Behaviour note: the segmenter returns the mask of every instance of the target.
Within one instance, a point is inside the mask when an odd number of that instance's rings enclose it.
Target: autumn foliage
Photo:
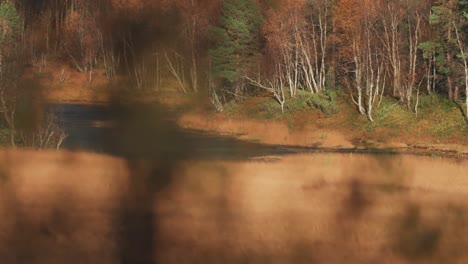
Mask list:
[[[138,88],[159,86],[162,78],[176,78],[185,92],[211,91],[251,94],[260,90],[285,91],[293,98],[299,90],[322,94],[327,89],[345,88],[362,113],[372,120],[371,111],[381,96],[390,96],[398,99],[411,110],[417,112],[419,95],[437,93],[457,102],[466,97],[465,72],[464,63],[467,39],[467,4],[462,1],[436,0],[268,0],[249,1],[231,0],[219,1],[207,0],[53,0],[14,0],[23,23],[22,43],[29,48],[32,62],[49,54],[58,55],[79,71],[89,72],[104,66],[107,77],[126,76]],[[254,23],[258,23],[258,30],[252,30],[250,38],[256,40],[255,51],[232,52],[242,46],[241,35]],[[231,54],[224,63],[238,69],[232,77],[216,74],[222,54]],[[226,40],[231,39],[233,45],[225,45],[222,53],[218,48],[222,47],[220,34],[212,34],[215,28],[225,28]],[[255,67],[238,67],[242,61],[252,59],[255,53]],[[246,20],[243,14],[254,12],[261,21]],[[238,2],[227,18],[224,5]],[[225,26],[228,19],[233,28]],[[245,30],[240,27],[244,22]]]

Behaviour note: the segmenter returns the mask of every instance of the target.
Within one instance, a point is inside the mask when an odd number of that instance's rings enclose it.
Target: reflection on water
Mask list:
[[[186,161],[176,164],[155,165],[135,160],[129,161],[95,155],[91,157],[81,154],[48,157],[40,153],[31,153],[22,160],[13,154],[9,155],[11,169],[8,178],[0,187],[0,257],[10,263],[272,263],[466,263],[467,234],[468,162],[409,156],[383,156],[340,154],[292,155],[272,163],[248,161]],[[173,175],[165,181],[155,180],[162,175]],[[0,160],[4,163],[7,157],[2,156]]]
[[[56,114],[60,125],[66,132],[68,136],[64,142],[63,147],[71,149],[78,149],[102,151],[103,147],[102,142],[104,142],[105,136],[108,132],[108,127],[99,126],[95,126],[96,122],[110,120],[111,114],[108,107],[101,105],[64,104],[49,104],[47,110]]]
[[[109,147],[109,137],[113,132],[116,119],[121,117],[118,110],[109,106],[101,105],[63,104],[49,104],[48,111],[54,112],[58,117],[60,124],[68,135],[63,144],[64,149],[72,149],[89,150],[99,152],[104,152],[117,155],[123,155],[119,150]],[[191,157],[214,159],[246,159],[251,157],[287,154],[295,153],[297,151],[279,146],[268,146],[251,142],[240,141],[230,137],[211,134],[195,130],[186,129],[182,130],[177,130],[179,140],[189,142]],[[154,137],[147,137],[143,136],[148,142],[158,135],[158,131],[161,127],[152,127],[154,131],[150,131]],[[172,113],[164,117],[170,123],[175,118]],[[146,132],[142,130],[136,131],[134,137],[140,137]],[[148,151],[156,153],[160,151],[161,146],[155,146],[153,150]],[[146,153],[148,157],[155,153]],[[144,124],[146,131],[149,124]]]
[[[79,150],[85,150],[127,157],[129,153],[125,153],[131,146],[123,146],[121,142],[116,143],[110,138],[121,130],[132,129],[132,137],[145,140],[142,144],[144,149],[139,148],[136,155],[142,156],[146,158],[151,157],[165,151],[169,152],[176,147],[163,144],[156,145],[151,143],[158,140],[156,138],[167,132],[165,126],[171,127],[171,137],[177,137],[176,143],[185,145],[185,152],[189,152],[191,158],[216,160],[244,160],[255,158],[266,160],[262,157],[290,154],[323,152],[346,153],[353,152],[357,153],[394,154],[391,150],[340,149],[330,149],[296,146],[267,145],[249,141],[239,140],[229,136],[225,136],[189,129],[172,128],[177,115],[148,105],[142,107],[142,111],[132,116],[132,122],[126,121],[126,127],[116,127],[116,125],[122,125],[121,118],[127,114],[122,114],[122,108],[102,105],[64,104],[49,104],[47,110],[56,114],[61,126],[68,134],[62,146],[66,149]],[[160,125],[157,120],[164,121]],[[136,144],[134,138],[131,144]],[[125,150],[115,148],[124,147]]]
[[[244,158],[269,153],[275,148],[248,143],[244,145],[229,138],[192,134],[175,126],[168,114],[158,108],[110,106],[106,108],[86,108],[88,112],[77,114],[73,107],[62,110],[61,119],[71,132],[67,147],[94,148],[98,143],[103,152],[118,154],[119,158],[91,153],[14,151],[0,152],[0,258],[3,263],[290,263],[468,263],[467,242],[468,161],[414,156],[324,153],[281,156],[269,161]],[[106,121],[106,115],[113,125],[92,129],[97,121]]]

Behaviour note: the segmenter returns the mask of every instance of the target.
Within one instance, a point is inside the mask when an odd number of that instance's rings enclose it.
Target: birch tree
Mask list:
[[[192,90],[196,92],[199,90],[201,61],[202,52],[201,45],[208,35],[208,26],[214,12],[219,7],[219,2],[208,0],[175,0],[168,4],[173,4],[181,14],[182,18],[182,40],[188,52],[189,70],[190,81]]]
[[[348,65],[346,69],[348,73],[345,80],[348,86],[352,100],[355,104],[360,114],[366,116],[370,122],[374,121],[372,114],[374,107],[383,95],[384,91],[385,76],[384,67],[384,58],[382,54],[381,44],[378,42],[380,30],[374,26],[377,24],[380,5],[374,1],[372,6],[366,1],[341,0],[335,10],[335,23],[337,27],[337,34],[334,36],[339,38],[340,52],[340,60]],[[352,43],[350,48],[345,42]]]
[[[396,0],[394,1],[386,1],[382,7],[381,24],[383,29],[383,35],[381,39],[385,52],[385,56],[389,66],[390,70],[392,90],[392,95],[400,99],[410,110],[413,94],[416,87],[417,75],[416,77],[418,47],[420,43],[421,23],[422,19],[417,6],[418,0],[410,2],[406,0]]]
[[[300,84],[301,70],[300,61],[299,57],[301,56],[299,46],[301,35],[305,22],[302,15],[304,3],[300,1],[286,1],[280,5],[278,9],[270,9],[267,13],[267,20],[263,29],[264,35],[267,41],[266,47],[267,53],[274,65],[276,65],[275,74],[278,67],[283,70],[277,74],[281,74],[289,91],[290,96],[293,97],[297,94],[297,90],[303,85]]]
[[[318,1],[314,0],[300,1],[292,1],[284,0],[277,10],[272,9],[268,13],[267,22],[264,28],[265,36],[267,40],[267,47],[272,55],[276,56],[273,59],[282,65],[283,77],[286,81],[291,96],[295,96],[298,88],[308,90],[312,93],[318,93],[324,91],[326,84],[326,74],[329,67],[326,59],[328,46],[328,36],[331,26],[331,15],[332,1]]]
[[[463,10],[462,16],[459,19],[459,24],[457,24],[454,20],[453,25],[455,31],[457,43],[460,53],[458,57],[462,62],[463,63],[464,75],[465,97],[466,110],[465,113],[465,122],[468,122],[468,58],[468,54],[466,54],[466,43],[463,42],[460,30],[458,28],[462,25],[466,25],[466,21],[468,18],[468,13],[467,13]]]

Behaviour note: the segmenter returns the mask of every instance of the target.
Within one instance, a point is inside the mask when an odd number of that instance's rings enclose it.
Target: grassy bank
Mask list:
[[[42,69],[41,74],[49,78],[37,77],[38,73],[33,71],[28,74],[35,77],[43,89],[44,99],[49,102],[108,103],[111,95],[119,94],[119,100],[126,102],[153,102],[157,101],[172,108],[178,108],[183,113],[178,122],[183,127],[233,135],[241,139],[256,141],[269,144],[296,145],[318,147],[349,148],[382,148],[417,149],[428,152],[435,150],[442,152],[468,153],[468,127],[463,120],[463,116],[459,105],[440,96],[434,95],[420,95],[417,114],[394,98],[383,98],[379,105],[374,107],[373,114],[374,123],[360,114],[346,91],[330,92],[319,95],[301,91],[293,98],[287,98],[283,114],[280,104],[268,95],[252,97],[240,97],[225,104],[222,113],[215,113],[208,100],[209,94],[186,95],[181,92],[175,80],[166,79],[160,89],[148,89],[141,90],[112,86],[99,69],[94,73],[92,82],[88,82],[86,74],[77,72],[57,61]],[[62,82],[64,73],[68,77]],[[120,86],[125,86],[123,81]]]
[[[281,107],[274,99],[267,96],[263,97],[247,97],[232,101],[225,105],[223,113],[216,113],[206,108],[193,112],[187,113],[180,118],[179,123],[182,127],[213,131],[236,136],[243,139],[258,141],[270,144],[297,145],[317,147],[356,148],[386,148],[417,149],[426,151],[451,152],[468,154],[468,126],[463,120],[463,116],[457,104],[437,95],[421,96],[417,114],[395,99],[384,97],[379,106],[375,108],[373,114],[374,122],[370,122],[367,118],[359,114],[355,106],[347,94],[343,92],[319,96],[303,92],[286,101],[284,114],[281,111]]]

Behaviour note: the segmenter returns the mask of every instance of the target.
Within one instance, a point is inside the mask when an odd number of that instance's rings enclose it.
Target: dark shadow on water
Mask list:
[[[190,151],[191,141],[183,135],[173,121],[165,117],[169,114],[157,105],[128,106],[116,103],[109,106],[108,113],[113,125],[107,129],[105,137],[101,143],[104,152],[116,154],[125,158],[129,174],[128,191],[122,196],[121,207],[116,214],[115,222],[118,227],[118,253],[120,257],[120,263],[157,263],[158,252],[157,247],[164,241],[159,241],[159,222],[155,206],[158,202],[157,195],[171,184],[174,174],[179,162],[192,155]]]
[[[160,112],[159,106],[140,106],[141,113],[136,114],[133,106],[121,106],[117,107],[98,105],[52,104],[48,106],[48,110],[57,114],[60,123],[69,136],[64,140],[63,148],[77,150],[87,150],[106,153],[124,157],[142,158],[151,157],[162,153],[169,154],[175,149],[182,148],[184,153],[190,152],[192,158],[203,159],[229,159],[240,160],[258,156],[291,154],[296,152],[279,146],[270,146],[257,143],[238,140],[232,137],[212,134],[196,130],[186,129],[181,129],[175,125],[175,118],[173,113],[164,112],[164,116],[159,118],[165,123],[157,125],[157,121],[151,119],[142,120],[153,111]],[[118,144],[108,144],[109,138],[119,136],[117,134],[131,132],[134,139],[125,141]],[[177,139],[169,145],[161,142],[155,143],[164,132]],[[122,127],[119,122],[119,118],[126,118],[130,121],[125,123],[126,127]],[[132,151],[135,147],[139,151]],[[126,131],[130,129],[134,132]]]
[[[251,157],[276,154],[320,152],[324,150],[296,147],[267,146],[255,143],[238,141],[233,138],[180,129],[168,112],[158,106],[152,105],[127,106],[116,103],[105,107],[88,105],[83,115],[79,106],[66,106],[61,113],[61,124],[72,129],[66,147],[73,149],[88,149],[115,154],[123,158],[129,175],[124,188],[119,194],[116,208],[112,207],[105,212],[97,212],[81,203],[80,197],[67,192],[59,193],[45,204],[37,203],[49,208],[36,207],[21,200],[21,195],[8,185],[13,177],[7,165],[11,163],[7,155],[0,167],[0,206],[9,213],[6,218],[0,220],[0,238],[5,239],[4,248],[0,247],[0,263],[129,263],[300,263],[393,263],[385,260],[388,256],[400,259],[402,263],[458,263],[465,259],[467,226],[466,207],[458,205],[442,204],[436,209],[402,200],[403,210],[392,217],[380,238],[385,240],[380,253],[368,255],[355,250],[362,248],[355,243],[361,229],[366,230],[374,210],[395,194],[407,195],[412,190],[405,189],[405,183],[411,180],[411,171],[403,167],[398,156],[369,155],[370,162],[358,162],[343,172],[352,176],[348,184],[334,186],[332,194],[336,200],[337,209],[330,212],[331,219],[325,238],[330,237],[330,241],[322,241],[300,235],[296,238],[291,235],[317,227],[315,221],[303,222],[294,210],[285,212],[279,228],[291,230],[290,242],[284,244],[289,249],[262,247],[261,243],[267,239],[260,237],[257,250],[242,245],[243,241],[254,238],[247,233],[249,226],[236,225],[243,222],[242,211],[238,211],[238,204],[224,197],[217,199],[209,195],[199,201],[208,202],[206,216],[206,229],[220,237],[213,245],[203,245],[204,240],[213,239],[213,234],[198,234],[193,237],[184,233],[196,228],[196,217],[180,212],[159,210],[175,200],[164,193],[175,183],[183,161],[195,159],[245,159]],[[110,220],[102,224],[110,227],[103,232],[101,240],[89,229],[82,242],[78,235],[94,213],[109,214]],[[209,184],[220,193],[231,192],[235,195],[243,195],[231,187],[236,179],[230,179],[229,174],[220,167],[218,172],[220,180]],[[188,228],[175,233],[166,231],[168,220],[184,221]],[[90,124],[104,118],[112,121],[113,125],[94,131]],[[74,153],[64,151],[64,159],[74,166]],[[369,173],[386,181],[367,182],[364,177]],[[262,224],[274,226],[278,224],[273,215]],[[236,248],[236,241],[222,236],[239,236],[240,248]],[[101,253],[100,243],[111,244],[106,252]],[[30,218],[35,211],[43,214],[41,220]],[[310,197],[323,191],[319,187],[310,191]],[[176,200],[174,206],[187,212],[186,204],[178,205]],[[2,227],[2,222],[10,219],[13,225]],[[97,247],[88,249],[86,243],[96,243]],[[310,202],[310,210],[321,206]],[[291,204],[295,202],[294,197],[285,197]],[[193,194],[204,196],[203,189]],[[251,203],[253,196],[244,202]]]
[[[239,140],[233,137],[191,129],[181,129],[175,125],[176,114],[162,109],[156,111],[165,113],[160,119],[166,123],[155,127],[155,120],[143,120],[144,116],[161,107],[156,105],[144,105],[138,106],[143,113],[136,114],[126,111],[136,107],[127,105],[116,107],[101,105],[62,104],[49,104],[47,110],[55,113],[58,117],[60,124],[68,135],[63,144],[63,148],[74,150],[86,150],[125,157],[142,158],[151,157],[159,153],[171,153],[174,148],[182,148],[184,153],[190,152],[191,159],[225,160],[245,160],[257,157],[305,153],[318,153],[322,152],[345,153],[397,154],[394,150],[376,149],[346,149],[324,148],[317,145],[307,146],[267,145],[251,141]],[[151,126],[143,129],[136,129],[133,134],[135,140],[130,144],[139,144],[140,146],[128,146],[129,141],[118,144],[107,144],[109,138],[130,128],[142,126]],[[178,139],[172,145],[160,144],[153,144],[155,140],[162,133],[171,133],[173,137]],[[114,129],[120,117],[124,112],[131,121],[126,126]],[[128,151],[135,147],[139,149],[136,153]],[[149,122],[143,125],[142,122]]]

